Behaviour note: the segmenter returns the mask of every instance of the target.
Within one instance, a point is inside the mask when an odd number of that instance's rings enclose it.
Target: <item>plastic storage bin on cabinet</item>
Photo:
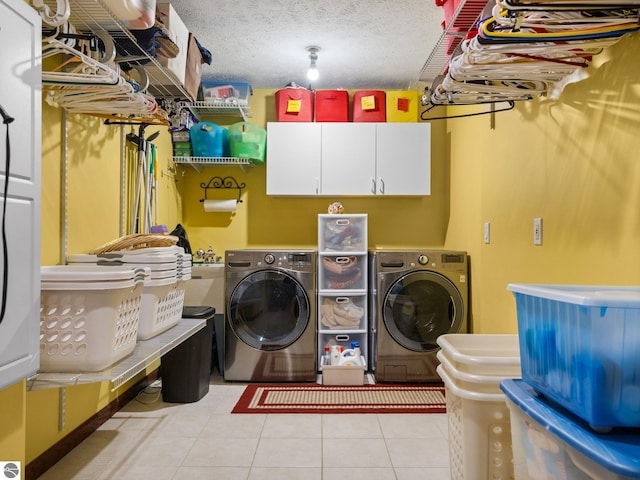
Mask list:
[[[510,417],[504,393],[484,393],[465,389],[459,386],[454,378],[449,375],[443,365],[438,365],[437,371],[444,382],[449,436],[450,472],[452,480],[500,479],[507,480],[513,478]]]
[[[596,433],[582,420],[556,404],[535,392],[531,386],[520,380],[506,380],[500,385],[506,396],[506,402],[510,412],[515,476],[515,480],[542,479],[564,479],[568,480],[603,479],[611,480],[640,479],[640,429],[622,429],[608,433]]]
[[[190,135],[193,155],[197,157],[222,157],[230,155],[229,136],[229,132],[225,127],[209,122],[200,122],[190,127]]]
[[[349,112],[349,93],[345,90],[318,90],[315,94],[315,118],[316,122],[348,122]]]
[[[334,251],[349,252],[354,251],[367,252],[367,214],[350,215],[342,214],[337,215],[333,214],[318,214],[319,250],[324,251]]]
[[[386,122],[386,107],[385,92],[381,90],[363,90],[354,93],[353,102],[353,122]]]
[[[259,163],[263,163],[265,159],[266,138],[267,134],[265,129],[257,125],[246,122],[239,122],[228,127],[230,147],[230,153],[232,157],[243,158],[254,160]]]
[[[135,348],[141,311],[141,302],[144,278],[148,275],[148,270],[123,267],[106,268],[90,265],[41,267],[40,367],[41,372],[93,372],[103,370],[130,354]]]
[[[417,122],[418,118],[418,93],[415,91],[386,91],[386,122]]]
[[[640,427],[640,389],[637,382],[640,377],[640,287],[509,284],[508,289],[514,293],[516,300],[521,358],[522,378],[539,392],[546,395],[596,428],[605,429],[612,427]]]
[[[312,91],[304,88],[287,88],[276,91],[275,95],[276,105],[276,114],[278,122],[312,122],[314,119],[314,95]]]

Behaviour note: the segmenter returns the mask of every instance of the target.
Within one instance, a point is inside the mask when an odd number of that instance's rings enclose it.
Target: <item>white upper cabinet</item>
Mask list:
[[[376,133],[376,193],[386,195],[430,195],[430,123],[378,123]]]
[[[267,124],[267,194],[272,195],[325,196],[348,195],[355,196],[386,195],[403,196],[421,196],[430,194],[430,125],[426,123],[318,123],[276,122]]]
[[[302,196],[320,194],[321,160],[321,124],[313,123],[284,123],[268,123],[267,134],[266,190],[268,195],[295,195]]]
[[[321,195],[371,195],[375,193],[375,183],[376,169],[375,163],[376,155],[376,123],[322,123],[322,158]]]

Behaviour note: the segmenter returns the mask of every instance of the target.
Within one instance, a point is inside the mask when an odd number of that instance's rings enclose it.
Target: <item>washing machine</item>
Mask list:
[[[370,295],[373,319],[371,317],[370,343],[373,347],[372,355],[375,378],[377,382],[441,382],[436,370],[438,363],[436,355],[439,348],[436,341],[441,334],[467,332],[468,300],[468,261],[466,252],[438,250],[415,250],[405,251],[377,250],[370,252],[369,259],[373,276],[370,283],[373,290]]]
[[[303,382],[316,380],[316,262],[317,252],[310,250],[233,250],[225,252],[225,318],[224,337],[225,347],[224,380],[229,381],[272,382]]]

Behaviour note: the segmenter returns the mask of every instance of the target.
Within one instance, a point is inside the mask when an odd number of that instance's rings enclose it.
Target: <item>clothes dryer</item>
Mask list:
[[[377,250],[370,252],[370,261],[373,272],[371,302],[373,313],[370,343],[373,347],[373,365],[376,381],[381,382],[441,382],[436,370],[438,363],[436,355],[439,348],[436,341],[441,334],[467,332],[468,290],[468,263],[466,251],[418,250],[405,251]]]
[[[225,350],[224,379],[230,381],[275,382],[299,382],[316,380],[316,262],[317,252],[309,250],[232,250],[225,253],[225,326],[224,330]]]

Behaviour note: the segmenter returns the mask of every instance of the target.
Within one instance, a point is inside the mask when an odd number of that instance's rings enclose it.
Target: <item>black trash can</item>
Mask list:
[[[179,345],[161,357],[161,363],[162,395],[163,401],[170,403],[190,403],[198,401],[209,392],[209,381],[211,373],[211,362],[215,309],[207,306],[200,307],[186,306],[183,309],[183,318],[193,318],[206,319],[206,326]]]

